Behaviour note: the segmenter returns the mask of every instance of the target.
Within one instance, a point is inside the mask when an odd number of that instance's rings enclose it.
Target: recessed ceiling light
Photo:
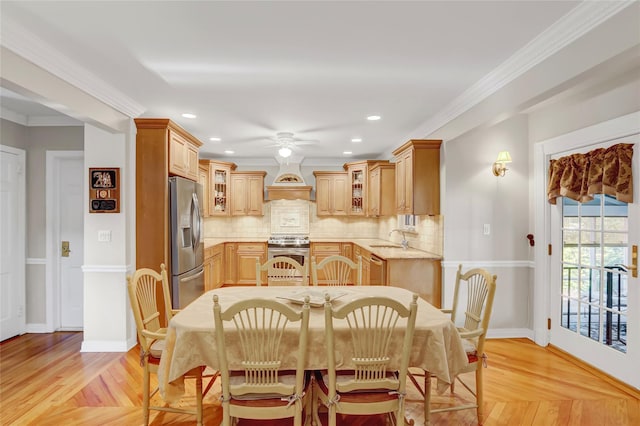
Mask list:
[[[182,117],[191,119],[195,119],[197,116],[195,114],[189,113],[184,113],[183,112]]]
[[[362,139],[360,138],[353,138],[352,137],[351,142],[357,143],[362,142]]]
[[[232,150],[225,150],[224,153],[227,154],[234,154],[234,151]]]
[[[377,115],[371,115],[367,117],[367,120],[372,121],[380,120],[381,118],[381,116]]]
[[[222,140],[221,139],[220,137],[210,137],[209,140],[214,142],[218,142]]]
[[[344,151],[343,154],[346,155],[351,155],[352,153],[352,151]]]

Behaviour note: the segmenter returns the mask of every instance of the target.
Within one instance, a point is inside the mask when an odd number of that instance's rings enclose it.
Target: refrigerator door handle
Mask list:
[[[181,284],[182,283],[185,283],[196,279],[203,275],[204,273],[204,269],[201,269],[200,272],[197,273],[193,275],[188,276],[190,277],[180,279]]]
[[[191,217],[192,223],[192,247],[194,251],[195,251],[200,243],[201,228],[201,224],[200,209],[198,200],[197,196],[194,192],[192,195],[192,206],[191,204],[192,213]]]

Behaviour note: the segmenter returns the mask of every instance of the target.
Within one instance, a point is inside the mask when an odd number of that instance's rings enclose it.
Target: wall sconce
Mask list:
[[[512,162],[512,160],[508,151],[501,151],[498,155],[496,162],[493,163],[492,169],[494,176],[504,176],[506,171],[507,171],[506,164]]]

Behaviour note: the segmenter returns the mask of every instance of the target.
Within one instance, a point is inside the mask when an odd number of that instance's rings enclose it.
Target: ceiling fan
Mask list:
[[[278,153],[281,157],[286,158],[290,156],[295,148],[300,145],[310,145],[316,142],[309,140],[303,140],[295,138],[293,132],[278,132],[272,140],[274,141],[274,145],[268,145],[268,147],[279,147]]]

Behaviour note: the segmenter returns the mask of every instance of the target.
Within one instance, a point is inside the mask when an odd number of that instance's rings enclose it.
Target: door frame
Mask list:
[[[535,215],[534,226],[534,231],[543,243],[536,246],[535,251],[534,288],[533,292],[534,300],[533,325],[535,342],[543,347],[550,343],[550,332],[547,327],[547,320],[552,316],[550,299],[551,289],[551,256],[547,255],[548,245],[552,244],[551,227],[551,207],[548,203],[546,195],[547,175],[547,164],[552,155],[626,137],[635,135],[640,133],[640,111],[609,120],[543,141],[534,145],[534,194],[533,198]],[[636,198],[634,202],[639,203],[637,187],[635,191]],[[640,155],[640,150],[636,150],[635,155]],[[640,174],[640,169],[635,171]]]
[[[46,310],[46,326],[47,332],[53,332],[60,328],[61,324],[60,296],[61,292],[60,287],[60,260],[58,254],[58,242],[60,238],[60,207],[59,203],[60,179],[60,159],[79,159],[84,161],[84,151],[71,150],[67,151],[56,151],[46,150],[46,157],[46,235],[45,239],[46,249],[46,272],[45,287],[46,298],[45,302]]]
[[[27,240],[26,230],[26,150],[22,149],[0,144],[0,150],[12,155],[16,155],[19,161],[18,184],[18,222],[16,226],[18,237],[15,245],[19,260],[18,275],[18,284],[19,304],[18,313],[20,317],[20,331],[19,335],[26,333],[27,329],[26,322],[26,254],[26,238]]]

